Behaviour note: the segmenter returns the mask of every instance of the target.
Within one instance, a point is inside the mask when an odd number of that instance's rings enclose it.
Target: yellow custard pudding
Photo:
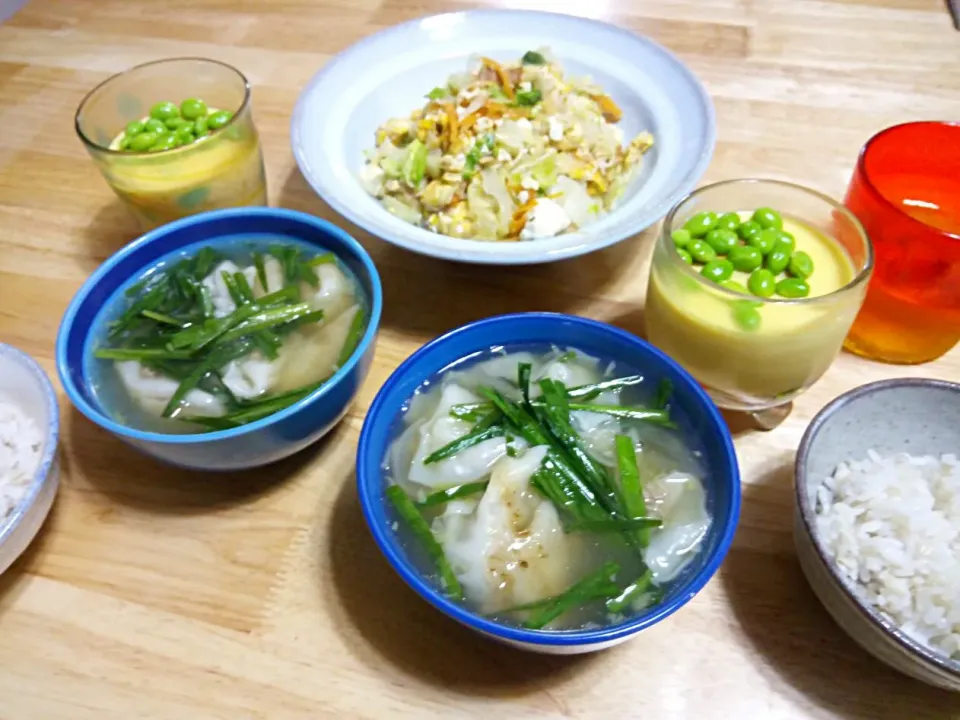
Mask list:
[[[832,363],[861,305],[872,263],[869,243],[855,217],[822,195],[790,184],[771,181],[736,181],[703,188],[686,199],[668,216],[654,252],[645,310],[648,339],[683,365],[705,387],[721,407],[756,412],[784,404],[815,382]]]

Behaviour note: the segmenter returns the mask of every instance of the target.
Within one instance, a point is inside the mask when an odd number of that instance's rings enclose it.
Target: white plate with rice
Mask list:
[[[10,345],[0,344],[0,575],[20,556],[37,534],[51,507],[58,487],[59,469],[57,454],[59,431],[58,405],[55,392],[45,373],[33,359]]]
[[[502,10],[476,10],[425,17],[373,34],[339,54],[314,76],[300,95],[291,123],[292,148],[300,170],[313,189],[341,215],[376,236],[414,252],[457,261],[488,264],[526,264],[561,260],[612,245],[653,225],[698,182],[713,154],[716,132],[713,104],[698,79],[676,56],[654,42],[625,29],[597,21],[546,12]],[[623,146],[611,155],[609,136]],[[409,133],[393,132],[402,123],[410,124]],[[629,179],[619,171],[630,165]]]
[[[800,563],[817,595],[836,621],[864,648],[897,670],[934,685],[960,692],[960,436],[960,385],[939,380],[899,379],[867,384],[835,399],[817,414],[801,441],[796,464],[797,506],[795,536]]]

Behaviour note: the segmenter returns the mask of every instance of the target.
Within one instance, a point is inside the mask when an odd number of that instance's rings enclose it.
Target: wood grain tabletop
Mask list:
[[[581,314],[640,332],[651,232],[590,256],[542,267],[490,269],[449,264],[403,252],[342,222],[312,193],[296,169],[289,146],[289,118],[299,90],[335,53],[375,31],[419,15],[480,6],[474,0],[34,0],[0,27],[0,339],[34,355],[54,377],[53,343],[61,315],[77,287],[102,261],[136,235],[136,228],[100,176],[72,130],[74,111],[85,93],[107,76],[141,62],[173,56],[209,56],[240,67],[254,85],[254,113],[264,146],[271,203],[320,215],[345,225],[369,250],[383,275],[385,308],[374,367],[349,415],[336,431],[308,451],[273,468],[227,476],[207,476],[164,467],[137,454],[78,414],[62,394],[63,484],[54,511],[31,549],[0,581],[0,718],[7,720],[325,718],[856,718],[911,720],[960,717],[960,698],[900,676],[866,655],[835,626],[804,581],[792,545],[792,463],[799,438],[814,413],[834,396],[866,381],[906,375],[960,379],[960,348],[931,364],[903,369],[841,355],[824,378],[797,402],[793,415],[773,433],[757,433],[731,420],[744,479],[742,516],[733,548],[717,576],[687,607],[630,643],[593,656],[562,658],[525,654],[486,641],[447,620],[414,595],[382,560],[363,523],[354,489],[353,460],[360,425],[375,392],[399,362],[424,341],[468,321],[508,311],[551,310]],[[960,119],[960,39],[941,0],[487,0],[484,4],[588,14],[646,34],[675,51],[699,75],[716,102],[720,141],[705,181],[754,175],[787,177],[841,198],[859,147],[875,130],[910,119]]]

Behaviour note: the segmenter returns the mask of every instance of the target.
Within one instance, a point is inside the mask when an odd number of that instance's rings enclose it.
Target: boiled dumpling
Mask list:
[[[536,379],[550,378],[555,381],[562,382],[567,388],[571,388],[595,383],[600,381],[600,373],[596,371],[596,360],[584,354],[578,354],[576,361],[572,362],[557,359],[547,363],[537,375]]]
[[[324,263],[315,268],[319,286],[315,288],[305,283],[301,283],[301,296],[315,310],[322,310],[324,314],[324,320],[329,323],[354,304],[354,289],[351,282],[335,263]]]
[[[276,364],[267,359],[260,351],[255,351],[244,357],[230,362],[221,371],[221,377],[224,384],[236,397],[244,399],[254,399],[269,392],[276,380],[277,370]]]
[[[451,503],[434,525],[446,555],[464,586],[467,595],[477,602],[482,612],[494,612],[561,593],[576,580],[575,573],[580,564],[580,539],[564,532],[555,508],[530,487],[530,479],[542,463],[547,451],[547,447],[534,447],[517,458],[504,457],[495,464],[488,487],[479,501]]]
[[[437,450],[469,433],[473,427],[472,423],[450,416],[450,409],[455,405],[480,401],[479,397],[459,385],[451,384],[443,388],[439,403],[432,416],[419,429],[419,440],[410,468],[408,477],[412,482],[431,488],[442,488],[479,480],[487,474],[495,462],[506,453],[506,443],[503,437],[489,439],[466,449],[442,461],[425,465],[423,460]]]
[[[219,317],[225,317],[235,310],[236,306],[223,280],[222,273],[234,274],[241,271],[249,285],[253,285],[256,279],[256,270],[253,266],[242,270],[230,260],[225,260],[215,267],[213,271],[202,280],[202,284],[208,289],[214,309],[214,316]]]
[[[356,314],[360,309],[359,305],[354,305],[331,321],[325,318],[321,324],[304,326],[299,331],[288,336],[279,351],[277,362],[276,382],[271,391],[280,393],[298,389],[325,379],[337,371],[339,357],[351,329]]]
[[[699,546],[709,526],[710,520],[707,512],[705,492],[701,483],[696,477],[681,473],[672,473],[644,485],[644,492],[648,513],[663,519],[663,528],[652,531],[649,546],[645,549],[644,557],[658,585],[667,582],[676,576]]]
[[[158,417],[162,416],[163,411],[176,391],[179,384],[176,380],[160,375],[137,361],[119,361],[114,364],[122,383],[130,397],[145,411]],[[225,414],[226,410],[222,403],[210,393],[194,388],[186,394],[184,414],[202,417],[217,417]]]

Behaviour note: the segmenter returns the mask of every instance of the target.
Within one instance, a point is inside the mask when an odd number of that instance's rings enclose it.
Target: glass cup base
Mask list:
[[[770,431],[782,424],[793,410],[793,400],[788,400],[772,405],[764,405],[760,406],[746,404],[741,400],[725,393],[704,387],[709,396],[723,412],[732,432],[749,429],[764,431]],[[736,418],[730,418],[731,413]],[[741,423],[741,418],[746,421]]]

